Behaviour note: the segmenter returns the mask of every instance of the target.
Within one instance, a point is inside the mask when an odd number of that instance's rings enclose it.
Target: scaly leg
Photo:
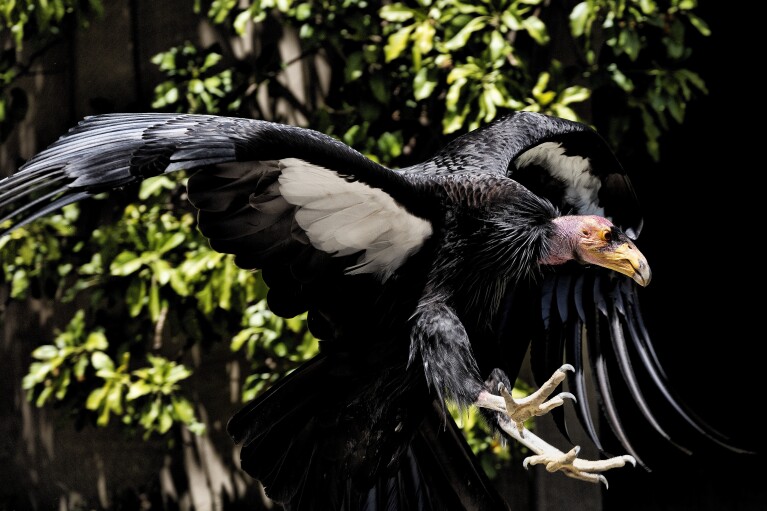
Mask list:
[[[566,453],[549,444],[524,427],[524,422],[533,416],[540,416],[563,404],[565,398],[576,399],[572,394],[564,392],[546,401],[566,376],[566,371],[574,370],[571,365],[565,364],[557,370],[553,376],[531,395],[516,401],[503,384],[499,384],[500,396],[485,391],[481,392],[475,404],[480,407],[503,413],[498,419],[498,426],[510,436],[530,449],[535,455],[527,457],[522,464],[526,468],[530,465],[545,464],[548,472],[562,471],[567,476],[586,481],[608,485],[606,478],[600,473],[610,469],[621,467],[628,463],[636,465],[635,459],[630,454],[597,461],[585,460],[576,457],[581,447],[576,446]]]

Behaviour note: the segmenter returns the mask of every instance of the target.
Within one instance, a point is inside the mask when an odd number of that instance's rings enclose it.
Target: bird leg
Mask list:
[[[555,397],[548,399],[557,387],[566,377],[566,371],[575,371],[571,365],[565,364],[556,371],[538,390],[526,397],[518,400],[514,399],[503,383],[499,383],[498,387],[501,397],[488,393],[486,397],[492,399],[496,405],[493,409],[503,412],[513,421],[520,432],[527,431],[524,427],[524,422],[533,417],[543,415],[563,404],[565,398],[576,400],[575,396],[568,392],[559,393]],[[505,409],[498,409],[497,406],[502,404]]]
[[[534,393],[522,399],[515,400],[502,382],[498,384],[499,396],[486,391],[481,392],[475,404],[480,407],[500,412],[497,416],[498,426],[508,435],[531,450],[535,454],[526,458],[522,465],[527,469],[529,465],[545,464],[546,470],[550,472],[562,471],[566,476],[594,483],[602,483],[608,486],[607,479],[600,473],[610,469],[621,467],[628,463],[636,465],[635,459],[629,455],[619,456],[603,460],[584,460],[577,457],[580,450],[579,445],[565,453],[545,441],[524,427],[524,422],[532,417],[544,415],[554,408],[563,404],[565,398],[576,399],[572,394],[565,392],[558,394],[553,398],[548,399],[555,389],[564,379],[567,371],[575,370],[571,365],[565,364],[556,371],[553,376]]]

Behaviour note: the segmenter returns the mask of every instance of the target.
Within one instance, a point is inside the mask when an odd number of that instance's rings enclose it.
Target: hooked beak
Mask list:
[[[651,271],[646,258],[631,241],[626,241],[616,246],[605,249],[594,254],[595,263],[623,274],[631,278],[643,287],[649,285],[651,278]]]

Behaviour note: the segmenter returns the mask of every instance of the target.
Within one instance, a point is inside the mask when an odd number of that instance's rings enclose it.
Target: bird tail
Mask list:
[[[243,470],[262,483],[268,496],[291,511],[320,510],[331,511],[507,509],[482,470],[455,423],[442,415],[442,408],[426,394],[420,395],[420,391],[386,392],[388,380],[385,374],[371,379],[350,371],[348,361],[321,354],[283,378],[261,396],[238,411],[229,421],[227,430],[237,444],[241,444],[241,465]],[[421,400],[421,406],[411,406]]]

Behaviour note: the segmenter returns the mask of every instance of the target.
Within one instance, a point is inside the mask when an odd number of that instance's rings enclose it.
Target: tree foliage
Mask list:
[[[25,90],[17,85],[19,78],[30,74],[34,61],[42,54],[72,26],[87,27],[91,18],[99,16],[103,10],[101,0],[0,0],[0,60],[0,142],[4,141],[17,123],[25,117],[28,107],[28,100]]]
[[[307,126],[331,134],[376,160],[396,168],[422,159],[455,135],[471,130],[511,109],[536,111],[594,123],[616,149],[637,151],[635,133],[639,125],[643,152],[655,159],[661,157],[660,135],[683,121],[686,105],[707,88],[699,76],[686,66],[693,37],[709,35],[706,23],[695,14],[695,0],[588,0],[581,2],[547,2],[540,0],[407,0],[380,4],[366,0],[269,0],[246,2],[196,0],[194,10],[219,30],[221,43],[204,49],[190,41],[154,56],[152,61],[164,75],[147,107],[167,111],[226,114],[285,121],[286,106],[303,117]],[[183,181],[160,177],[116,195],[116,199],[74,205],[0,239],[1,272],[13,299],[55,299],[75,305],[78,311],[53,340],[37,348],[23,386],[38,405],[62,401],[103,427],[114,418],[145,435],[164,434],[178,423],[202,434],[203,428],[183,387],[192,370],[187,364],[192,347],[227,341],[234,353],[250,362],[250,372],[241,394],[248,400],[318,350],[303,318],[283,319],[271,314],[264,301],[266,289],[258,274],[237,269],[229,257],[212,251],[197,231],[194,216],[185,203]],[[23,113],[23,92],[13,84],[24,71],[22,45],[41,47],[68,24],[99,12],[99,1],[3,1],[0,16],[12,42],[0,60],[0,127],[6,132]],[[473,448],[483,453],[492,442],[474,416],[461,417]],[[294,37],[301,51],[286,61],[277,50],[281,38]],[[307,82],[299,89],[285,81],[284,72],[299,65]],[[238,55],[234,41],[255,38],[260,52]],[[117,218],[94,225],[94,218],[116,214]],[[498,460],[482,459],[490,473]]]

